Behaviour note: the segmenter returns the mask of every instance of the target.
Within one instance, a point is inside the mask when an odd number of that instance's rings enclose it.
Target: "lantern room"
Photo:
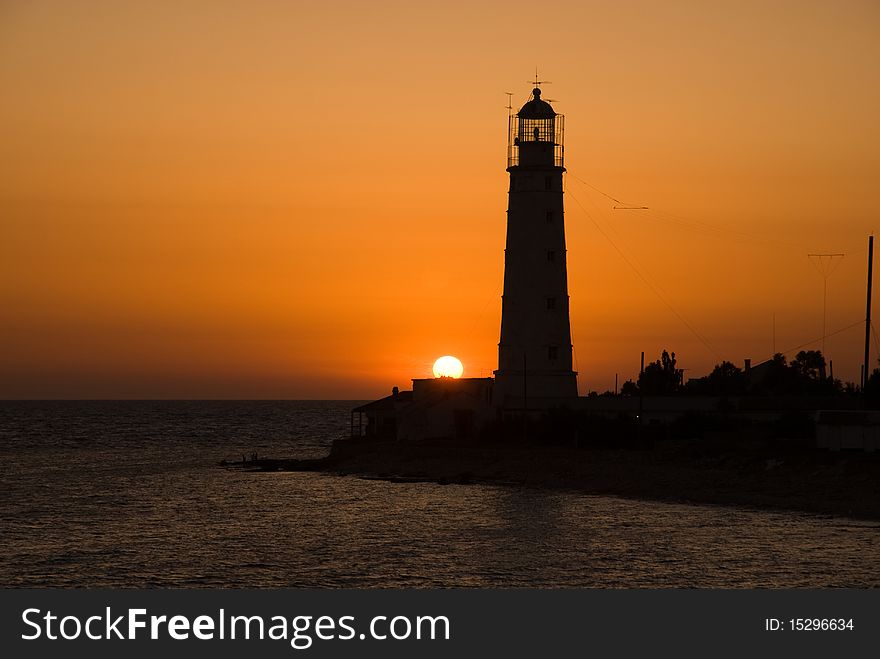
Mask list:
[[[564,116],[556,113],[548,101],[541,100],[541,88],[535,87],[529,100],[522,107],[518,113],[509,117],[508,153],[508,167],[530,166],[547,167],[563,167],[563,138]]]

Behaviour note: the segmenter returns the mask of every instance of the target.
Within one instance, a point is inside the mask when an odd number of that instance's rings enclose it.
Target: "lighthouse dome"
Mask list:
[[[517,116],[523,119],[549,119],[554,118],[556,114],[551,105],[547,102],[541,99],[541,89],[536,87],[533,90],[531,99],[525,103],[517,114]]]

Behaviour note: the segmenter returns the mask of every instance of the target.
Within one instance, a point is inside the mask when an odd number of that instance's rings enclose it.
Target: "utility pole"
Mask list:
[[[775,356],[776,352],[776,316],[775,311],[772,316],[772,355]]]
[[[869,235],[868,250],[867,289],[865,332],[864,359],[862,389],[864,393],[868,382],[870,372],[870,346],[871,324],[872,281],[873,259],[873,234]]]
[[[523,354],[523,434],[524,442],[527,443],[528,437],[528,408],[527,385],[527,357],[525,351]]]
[[[822,334],[822,344],[821,348],[823,357],[827,358],[825,341],[827,332],[826,328],[827,312],[827,282],[828,278],[836,267],[836,263],[835,259],[841,259],[846,255],[842,253],[810,253],[807,257],[815,260],[818,269],[823,278],[823,311]]]
[[[641,355],[640,374],[638,386],[639,392],[639,428],[641,427],[643,414],[643,390],[644,380],[643,376],[645,367],[644,365],[645,361],[645,355],[644,351],[641,351]]]

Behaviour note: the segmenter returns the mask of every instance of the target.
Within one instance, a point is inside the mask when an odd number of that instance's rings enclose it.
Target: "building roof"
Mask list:
[[[517,115],[520,119],[550,119],[556,116],[556,114],[552,107],[548,102],[541,100],[541,89],[537,87],[533,89],[531,100],[523,105]]]
[[[393,411],[395,403],[408,402],[412,402],[413,391],[402,391],[397,394],[393,394],[360,406],[353,409],[352,412],[362,413],[367,412]]]

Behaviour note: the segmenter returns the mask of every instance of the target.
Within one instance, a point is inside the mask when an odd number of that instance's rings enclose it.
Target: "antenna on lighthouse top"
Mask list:
[[[541,80],[540,81],[537,66],[534,81],[527,81],[531,84],[534,84],[534,87],[538,88],[543,84],[552,84],[551,81]]]
[[[508,97],[508,104],[506,107],[509,111],[509,115],[511,115],[513,110],[512,101],[513,92],[505,92],[505,93]]]

